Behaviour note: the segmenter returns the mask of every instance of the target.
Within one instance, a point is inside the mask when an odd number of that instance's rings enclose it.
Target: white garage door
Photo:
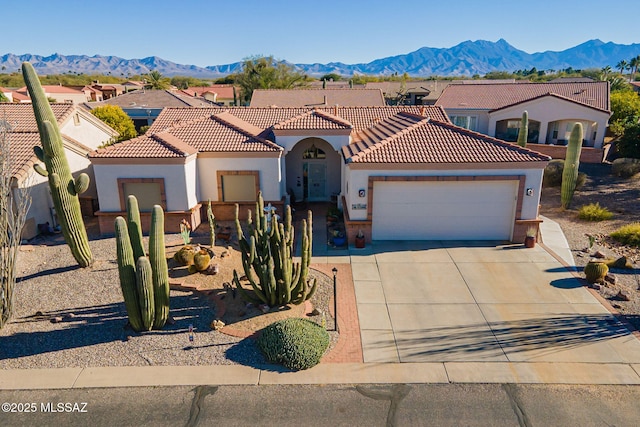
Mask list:
[[[517,194],[517,181],[490,181],[438,182],[432,181],[410,182],[375,182],[373,194],[372,231],[374,240],[510,240],[513,227]]]

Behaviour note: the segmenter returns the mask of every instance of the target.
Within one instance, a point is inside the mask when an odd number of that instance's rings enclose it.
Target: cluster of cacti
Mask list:
[[[115,226],[119,277],[130,325],[137,332],[163,328],[169,316],[169,282],[167,261],[165,255],[164,230],[164,213],[161,207],[157,205],[152,208],[151,225],[149,237],[149,258],[145,256],[143,245],[139,211],[137,201],[134,196],[129,196],[127,202],[127,220],[120,216],[115,219]]]
[[[210,246],[213,248],[215,245],[215,229],[216,225],[215,221],[215,217],[213,213],[211,202],[211,200],[208,200],[207,214],[209,226],[210,242]]]
[[[42,147],[38,146],[34,147],[34,151],[37,157],[44,165],[37,164],[33,167],[37,173],[48,178],[50,190],[55,210],[65,239],[75,259],[81,267],[87,267],[93,264],[93,256],[89,246],[89,240],[82,216],[78,195],[86,191],[89,186],[89,176],[83,173],[74,179],[70,170],[56,118],[53,112],[33,66],[26,61],[22,66],[23,75],[31,100],[40,136]]]
[[[239,219],[239,208],[236,204],[235,221],[245,276],[253,288],[253,295],[242,288],[237,272],[234,270],[234,283],[243,297],[248,300],[273,306],[288,304],[299,304],[312,297],[316,288],[316,279],[311,284],[307,280],[312,249],[312,214],[309,210],[307,220],[302,221],[301,262],[293,262],[294,236],[290,206],[286,206],[284,223],[280,223],[276,215],[265,215],[264,202],[261,194],[258,194],[254,216],[249,212],[247,224],[249,238],[245,237]]]
[[[213,256],[213,252],[197,245],[185,245],[173,255],[174,260],[180,265],[188,267],[188,272],[192,274],[198,272],[205,272],[209,267]]]
[[[562,178],[561,191],[561,205],[563,209],[567,209],[570,205],[576,186],[578,176],[579,162],[581,151],[583,136],[583,129],[581,123],[576,123],[572,130],[567,148]]]
[[[528,135],[528,112],[524,111],[522,115],[522,118],[518,135],[517,144],[522,147],[526,147]]]
[[[604,262],[596,262],[590,261],[584,268],[584,272],[588,283],[593,283],[600,282],[604,279],[607,274],[609,270],[608,265]]]

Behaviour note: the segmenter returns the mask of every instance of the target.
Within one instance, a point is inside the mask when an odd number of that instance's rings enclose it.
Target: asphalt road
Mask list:
[[[261,426],[440,426],[637,426],[640,422],[640,386],[584,386],[485,384],[398,384],[394,385],[376,385],[232,386],[166,387],[17,391],[0,391],[0,400],[3,404],[0,416],[0,426]],[[5,412],[6,408],[20,412]]]

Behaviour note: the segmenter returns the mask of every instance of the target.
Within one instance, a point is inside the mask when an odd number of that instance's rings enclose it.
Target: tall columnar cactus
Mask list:
[[[164,231],[164,215],[162,207],[155,205],[152,212],[149,242],[149,258],[143,255],[136,258],[132,243],[136,241],[136,237],[132,237],[130,233],[137,234],[137,227],[140,227],[139,220],[139,212],[129,212],[128,218],[138,218],[138,223],[133,225],[122,217],[117,217],[115,221],[117,252],[117,259],[121,286],[130,324],[135,331],[142,331],[161,328],[165,325],[169,315],[169,286],[167,260],[165,254]],[[137,209],[137,202],[128,204],[129,209]]]
[[[216,225],[215,221],[215,217],[213,213],[211,202],[211,200],[208,200],[207,214],[209,226],[210,242],[210,246],[213,248],[215,245],[215,238],[216,240],[215,229]]]
[[[578,175],[579,164],[583,135],[582,123],[576,123],[572,130],[566,152],[565,162],[563,171],[561,189],[561,205],[563,209],[567,209],[570,205],[576,187],[576,183]]]
[[[528,113],[529,112],[525,111],[523,112],[517,141],[518,145],[522,147],[526,147],[528,135]]]
[[[238,217],[239,209],[237,204],[235,220],[244,272],[254,291],[254,296],[242,288],[237,273],[234,269],[234,283],[244,298],[273,307],[290,303],[299,304],[312,297],[316,289],[316,279],[310,284],[308,280],[309,265],[312,252],[312,214],[309,210],[307,220],[302,220],[301,262],[293,262],[294,248],[294,229],[292,225],[291,208],[287,206],[285,212],[284,223],[280,223],[275,214],[265,214],[263,198],[259,193],[254,215],[249,211],[248,222],[248,239],[244,234]]]
[[[93,256],[90,249],[87,233],[82,216],[78,195],[86,191],[89,185],[89,176],[83,173],[74,179],[71,173],[64,149],[62,139],[55,116],[33,67],[30,63],[26,62],[22,64],[23,76],[30,95],[42,145],[34,147],[34,151],[37,157],[45,165],[35,164],[34,169],[41,175],[47,177],[56,213],[65,239],[75,259],[81,267],[91,266],[93,262]]]

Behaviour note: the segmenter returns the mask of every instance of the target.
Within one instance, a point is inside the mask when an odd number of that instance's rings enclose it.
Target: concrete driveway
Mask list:
[[[494,242],[375,242],[366,249],[351,251],[351,261],[365,362],[572,362],[595,363],[640,363],[640,342],[600,304],[596,298],[540,246],[527,250],[521,245],[501,245]]]

